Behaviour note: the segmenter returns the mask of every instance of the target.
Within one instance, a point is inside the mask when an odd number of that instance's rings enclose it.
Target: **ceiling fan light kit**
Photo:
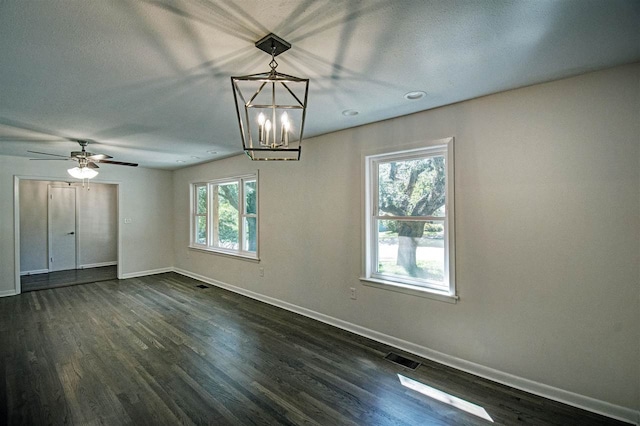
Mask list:
[[[73,177],[77,179],[91,179],[97,176],[98,172],[94,170],[87,167],[75,167],[67,170],[68,174]]]
[[[292,45],[272,33],[256,42],[255,46],[271,55],[270,71],[262,73],[233,77],[231,80],[244,152],[253,160],[269,161],[274,160],[299,160],[300,156],[307,105],[309,79],[301,78],[277,72],[277,64],[275,57],[289,49]]]
[[[72,151],[69,157],[60,155],[34,151],[27,151],[36,154],[46,155],[59,158],[39,158],[30,160],[51,160],[74,161],[78,162],[78,166],[67,170],[69,175],[77,179],[81,179],[84,187],[85,181],[96,177],[98,173],[95,169],[100,167],[95,163],[103,163],[136,167],[138,163],[129,163],[109,160],[114,157],[104,154],[94,154],[85,150],[86,146],[90,143],[86,140],[68,139],[78,143],[81,147],[81,151]]]

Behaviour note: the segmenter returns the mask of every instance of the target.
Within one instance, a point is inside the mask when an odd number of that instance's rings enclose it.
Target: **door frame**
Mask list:
[[[79,234],[79,214],[78,191],[78,186],[68,186],[64,184],[53,183],[49,183],[47,190],[47,249],[47,263],[48,269],[51,273],[52,267],[51,263],[52,247],[53,243],[52,238],[52,225],[50,204],[51,200],[51,188],[73,188],[75,200],[74,205],[74,214],[75,218],[74,223],[75,253],[74,260],[75,258],[74,269],[78,269],[80,252],[79,241],[80,243]]]
[[[21,294],[20,265],[20,180],[34,180],[48,182],[55,182],[76,183],[79,181],[72,179],[66,179],[58,177],[46,176],[26,176],[14,175],[14,268],[15,274],[14,278],[15,284],[15,294]],[[92,182],[103,184],[116,185],[116,213],[117,255],[117,276],[120,280],[122,276],[122,250],[121,246],[122,236],[122,228],[120,225],[121,212],[120,208],[121,192],[121,182],[117,181],[112,181],[92,180]],[[75,245],[77,250],[79,245]]]

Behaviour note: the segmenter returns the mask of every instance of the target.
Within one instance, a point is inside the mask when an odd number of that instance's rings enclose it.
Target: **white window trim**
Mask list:
[[[195,250],[218,254],[246,260],[256,261],[260,261],[259,252],[260,245],[259,240],[260,231],[259,216],[259,177],[258,170],[254,173],[221,178],[207,181],[194,181],[189,183],[190,201],[190,227],[189,244],[188,248]],[[212,187],[231,183],[238,183],[238,198],[241,203],[238,210],[239,242],[239,250],[221,248],[206,244],[199,244],[195,242],[197,201],[195,188],[199,186],[206,185],[207,189],[207,241],[212,243],[213,237],[213,225],[212,227],[213,215],[212,202],[213,194]],[[256,253],[248,251],[243,249],[244,217],[256,217]],[[256,214],[250,214],[245,213],[244,186],[246,181],[252,181],[253,179],[256,183]]]
[[[363,223],[363,260],[361,281],[363,285],[451,303],[456,303],[459,298],[456,291],[455,268],[455,245],[454,172],[454,138],[450,137],[402,149],[396,148],[363,155],[364,185],[363,215],[365,219]],[[377,187],[372,184],[377,181],[377,164],[395,159],[404,160],[421,156],[443,154],[445,158],[446,169],[445,208],[446,213],[445,226],[445,268],[448,272],[447,277],[448,290],[438,287],[429,287],[422,285],[412,285],[411,279],[388,279],[382,274],[375,273],[373,266],[374,245],[377,235],[373,227],[375,223],[374,213],[378,210],[374,203],[377,199]],[[434,220],[440,220],[444,218],[434,218]]]

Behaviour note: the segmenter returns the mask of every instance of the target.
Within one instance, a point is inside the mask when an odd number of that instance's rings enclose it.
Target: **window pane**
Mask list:
[[[206,223],[206,216],[196,216],[196,243],[199,244],[206,244],[207,242],[206,236],[207,230]]]
[[[257,200],[256,193],[256,180],[252,181],[245,181],[244,193],[245,197],[245,214],[256,214],[257,210],[256,201]]]
[[[243,246],[243,250],[251,252],[256,252],[257,240],[257,217],[245,217],[243,221],[243,229],[244,237]]]
[[[406,216],[444,216],[445,192],[445,156],[433,156],[425,158],[380,163],[378,169],[378,201],[379,215]]]
[[[197,206],[197,214],[206,214],[207,208],[207,187],[205,186],[198,186],[197,188],[196,186]]]
[[[218,221],[217,225],[218,233],[218,246],[223,248],[234,249],[239,249],[238,207],[238,183],[231,183],[229,184],[218,185],[218,196],[217,215]]]
[[[412,279],[423,280],[429,284],[444,285],[444,221],[434,221],[422,222],[378,220],[378,243],[377,250],[378,256],[377,273]]]

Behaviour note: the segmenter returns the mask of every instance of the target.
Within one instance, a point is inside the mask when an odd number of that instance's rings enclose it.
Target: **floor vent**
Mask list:
[[[392,362],[400,365],[409,369],[414,370],[422,364],[395,353],[391,352],[385,356],[385,360],[386,359]]]
[[[205,289],[209,287],[206,285],[200,284],[202,285],[198,285],[195,287],[203,289]]]

